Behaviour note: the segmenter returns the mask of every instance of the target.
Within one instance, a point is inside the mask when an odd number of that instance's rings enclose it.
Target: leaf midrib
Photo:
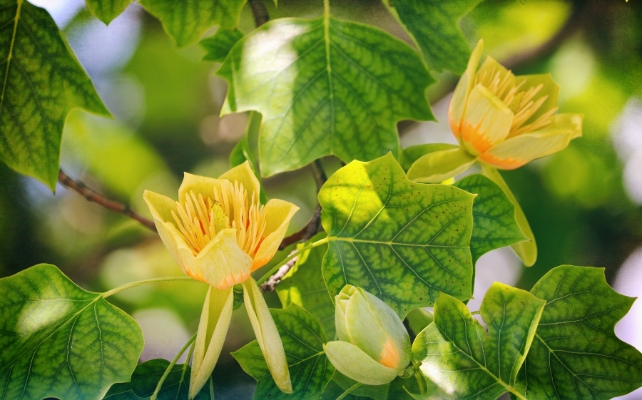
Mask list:
[[[9,50],[7,58],[7,66],[6,66],[4,79],[2,91],[0,98],[0,114],[2,114],[7,85],[12,56],[15,42],[15,39],[17,35],[17,29],[20,17],[22,2],[23,4],[23,0],[17,0],[17,4],[16,13],[14,19],[14,26]]]
[[[516,396],[520,399],[526,400],[526,398],[521,394],[513,387],[505,382],[494,374],[483,365],[479,363],[476,359],[469,355],[462,349],[452,340],[446,334],[441,328],[437,325],[438,330],[441,335],[448,340],[449,343],[477,365],[484,371],[493,378],[494,378],[496,382],[503,386],[506,390]],[[477,332],[478,327],[475,325],[472,325]],[[483,350],[484,346],[483,341],[480,341]],[[465,337],[468,337],[467,333]]]

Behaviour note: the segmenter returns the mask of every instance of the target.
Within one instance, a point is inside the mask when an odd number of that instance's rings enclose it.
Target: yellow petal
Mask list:
[[[253,171],[248,161],[245,162],[229,170],[220,176],[219,179],[225,179],[232,182],[237,181],[242,183],[248,194],[248,199],[252,200],[254,192],[259,200],[260,190],[260,184]]]
[[[459,147],[457,148],[433,152],[420,157],[410,168],[407,175],[410,180],[423,183],[439,183],[467,170],[474,163],[476,159]]]
[[[203,307],[195,344],[190,381],[189,398],[194,399],[201,389],[208,381],[216,364],[225,341],[231,319],[233,308],[233,292],[231,287],[224,290],[218,290],[210,286],[207,293]]]
[[[500,97],[508,91],[507,89],[514,87],[515,83],[515,77],[513,73],[491,57],[489,55],[477,72],[476,77],[476,83],[484,83],[484,85],[490,89],[490,85],[486,84],[495,79],[498,72],[500,73],[499,75],[500,81],[506,80],[503,85],[504,89],[498,96]]]
[[[254,262],[252,270],[256,270],[264,265],[272,259],[286,233],[290,221],[293,216],[300,208],[295,205],[287,201],[276,199],[271,199],[265,206],[266,220],[265,237],[260,246],[254,258]]]
[[[163,222],[172,221],[173,219],[171,212],[176,210],[176,202],[170,198],[166,196],[147,190],[145,190],[143,197],[149,208],[153,218],[156,220]]]
[[[191,249],[187,244],[183,237],[172,222],[167,222],[172,220],[171,211],[176,209],[176,202],[165,196],[149,191],[145,191],[143,196],[151,212],[158,232],[161,239],[174,259],[186,274],[198,280],[203,281],[202,273],[199,266],[195,265],[195,258]]]
[[[468,97],[472,90],[473,90],[477,68],[483,52],[483,40],[480,39],[477,45],[473,51],[469,60],[466,70],[460,79],[449,105],[448,115],[452,131],[457,138],[459,139],[460,124],[463,117]]]
[[[201,194],[204,198],[207,197],[214,199],[214,188],[220,188],[220,184],[219,179],[186,173],[184,173],[184,177],[178,192],[179,202],[183,203],[188,194],[193,191],[196,195]]]
[[[466,110],[460,128],[460,138],[466,150],[474,156],[484,152],[495,144],[504,140],[509,133],[514,114],[501,100],[482,85],[476,85],[472,91],[467,102]]]
[[[490,149],[479,156],[480,160],[501,169],[515,169],[537,158],[543,157],[564,149],[572,139],[581,136],[582,122],[583,116],[576,114],[559,114],[553,116],[551,124],[545,128],[531,133],[516,136],[494,146]]]
[[[280,336],[261,292],[253,278],[251,278],[243,283],[244,291],[244,301],[250,321],[254,330],[257,340],[274,381],[281,391],[288,393],[292,393],[292,386],[287,362],[282,342]]]
[[[225,289],[242,282],[246,281],[250,276],[253,260],[238,246],[235,229],[225,229],[217,234],[195,258],[194,262],[196,269],[200,270],[204,282],[208,283],[218,289]]]
[[[398,371],[380,364],[358,347],[350,343],[341,341],[331,341],[323,345],[324,351],[329,360],[338,371],[350,378],[358,382],[368,385],[381,385],[389,383],[398,376]]]

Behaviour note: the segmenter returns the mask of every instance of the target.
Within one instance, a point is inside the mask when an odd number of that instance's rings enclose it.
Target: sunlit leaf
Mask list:
[[[440,72],[445,69],[457,73],[462,73],[466,66],[471,51],[468,42],[459,26],[459,21],[483,0],[385,0],[384,2],[398,19],[421,50],[430,69]]]
[[[88,10],[99,19],[106,24],[108,24],[123,12],[132,1],[133,0],[85,0]]]
[[[170,363],[164,359],[153,359],[138,365],[131,378],[130,382],[118,384],[111,387],[105,398],[107,400],[124,400],[149,399],[154,392],[162,376],[165,372]],[[188,398],[189,382],[191,369],[188,365],[182,364],[174,365],[164,382],[157,396],[157,400],[184,400]],[[204,400],[211,399],[207,385],[195,398],[195,400]]]
[[[518,380],[521,389],[528,398],[567,399],[608,399],[622,395],[642,386],[642,353],[617,338],[614,333],[614,326],[630,309],[635,299],[618,294],[606,282],[603,268],[560,266],[548,272],[531,290],[532,294],[547,302],[530,351]]]
[[[515,219],[514,206],[499,186],[485,176],[478,174],[473,174],[455,183],[454,185],[470,193],[477,194],[473,206],[473,213],[474,223],[470,246],[474,264],[484,254],[491,250],[511,245],[527,239],[522,232]]]
[[[223,113],[255,110],[263,114],[263,124],[260,139],[261,173],[265,176],[299,168],[321,157],[333,154],[347,162],[357,159],[370,160],[392,151],[396,154],[399,148],[396,122],[402,119],[429,120],[433,118],[424,93],[425,89],[433,80],[418,55],[406,44],[375,28],[325,17],[317,19],[280,19],[265,24],[240,40],[233,48],[217,73],[229,81],[229,90]]]
[[[136,366],[143,347],[143,338],[140,329],[134,320],[121,310],[108,303],[101,294],[88,292],[78,287],[53,265],[41,264],[0,280],[0,373],[1,399],[41,399],[47,397],[82,400],[100,398],[114,383],[128,381]]]
[[[223,62],[236,42],[240,40],[244,35],[237,29],[220,29],[212,36],[204,39],[199,42],[199,44],[206,52],[203,58],[204,61],[212,61]]]
[[[413,344],[413,357],[415,361],[421,361],[421,371],[428,379],[428,392],[440,398],[460,399],[464,398],[493,399],[506,392],[517,394],[518,398],[524,399],[523,395],[516,387],[517,374],[524,361],[532,342],[545,303],[528,292],[495,282],[485,295],[480,311],[481,316],[487,325],[487,330],[474,318],[464,304],[451,296],[444,294],[435,303],[435,322],[421,332]]]
[[[327,337],[334,338],[335,334],[335,324],[334,320],[335,310],[334,304],[329,294],[323,279],[322,272],[322,263],[323,257],[327,249],[327,245],[323,245],[314,248],[302,254],[293,268],[289,273],[276,288],[279,297],[283,306],[286,307],[290,304],[297,304],[313,315],[322,325]]]
[[[66,116],[71,109],[77,107],[99,114],[110,115],[98,96],[89,78],[72,53],[51,16],[43,9],[22,0],[1,0],[0,5],[0,50],[2,63],[0,85],[0,160],[16,171],[39,179],[54,190],[58,174],[61,137]]]
[[[470,299],[472,292],[473,267],[469,245],[473,224],[472,208],[474,195],[452,186],[419,184],[409,181],[395,159],[390,154],[370,162],[354,161],[333,174],[319,193],[319,201],[323,208],[322,222],[329,239],[329,249],[323,261],[323,275],[331,295],[336,296],[346,283],[361,287],[381,298],[403,318],[413,308],[433,305],[441,291],[462,300]]]
[[[272,379],[267,365],[257,342],[253,341],[236,352],[232,353],[244,370],[258,381],[258,385],[254,395],[254,399],[289,399],[293,398],[305,400],[310,399],[318,399],[332,376],[334,368],[323,352],[323,345],[326,341],[326,337],[322,327],[316,319],[296,304],[292,304],[285,309],[270,309],[283,343],[289,367],[290,375],[292,380],[293,394],[289,395],[280,391]]]
[[[196,42],[211,26],[219,25],[223,28],[234,28],[238,23],[239,17],[246,0],[184,0],[180,1],[172,0],[140,0],[140,2],[149,12],[160,20],[165,30],[175,41],[179,48]]]

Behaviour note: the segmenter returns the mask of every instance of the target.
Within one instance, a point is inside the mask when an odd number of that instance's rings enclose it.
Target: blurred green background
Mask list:
[[[642,296],[642,42],[642,3],[638,0],[570,1],[486,0],[461,21],[472,46],[481,37],[489,54],[512,67],[517,74],[550,72],[561,88],[560,111],[584,113],[584,134],[564,151],[503,175],[518,196],[539,243],[539,257],[535,266],[525,270],[509,249],[497,250],[479,261],[475,297],[479,300],[492,281],[498,280],[528,289],[548,270],[560,264],[604,266],[608,281],[626,295]],[[62,169],[107,196],[128,204],[144,215],[149,215],[141,196],[146,188],[174,197],[184,171],[216,177],[228,168],[228,155],[245,130],[247,115],[218,116],[227,89],[224,81],[213,74],[219,64],[200,61],[204,53],[197,45],[178,50],[159,22],[134,3],[107,27],[89,14],[82,0],[38,0],[33,3],[47,8],[54,17],[115,118],[111,120],[75,111],[68,117],[63,138]],[[55,196],[36,180],[22,177],[0,164],[0,276],[8,276],[37,263],[53,263],[80,285],[90,290],[104,290],[136,279],[182,274],[157,237],[127,218],[109,212],[58,185]],[[128,290],[113,298],[116,303],[134,316],[143,329],[147,344],[143,359],[159,357],[171,358],[196,328],[205,289],[201,283],[168,283]],[[214,374],[217,398],[250,398],[254,383],[228,354],[254,338],[242,306],[235,314],[224,352]],[[445,122],[445,111],[456,77],[445,73],[427,92],[440,123],[400,123],[402,146],[430,142],[455,142]],[[297,231],[308,221],[315,206],[315,186],[310,171],[306,168],[265,180],[267,195],[292,201],[301,207],[290,228]],[[406,35],[378,0],[333,1],[331,10],[336,16],[378,26],[407,41]],[[272,18],[291,16],[314,17],[321,14],[322,2],[280,0],[278,10],[269,0],[265,1]],[[621,338],[642,349],[642,308],[638,304],[617,328]],[[248,6],[242,14],[241,29],[248,33],[254,26]],[[277,308],[279,299],[270,293],[268,302]]]

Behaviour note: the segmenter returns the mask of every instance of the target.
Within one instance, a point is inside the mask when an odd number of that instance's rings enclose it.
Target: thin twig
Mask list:
[[[269,21],[269,15],[267,10],[262,0],[248,0],[255,20],[255,24],[257,28]]]
[[[295,243],[307,241],[321,230],[321,205],[317,204],[313,215],[309,223],[297,232],[283,239],[279,247],[282,250]],[[260,287],[262,291],[274,291],[276,286],[294,266],[299,258],[295,257],[283,266],[263,284]],[[313,174],[317,187],[317,193],[328,179],[320,160],[315,160],[311,165]]]
[[[97,192],[89,188],[81,181],[71,178],[61,170],[59,170],[58,180],[61,184],[83,196],[88,201],[93,202],[107,209],[124,215],[137,221],[152,231],[156,232],[156,228],[154,222],[134,212],[126,205],[106,198]]]

